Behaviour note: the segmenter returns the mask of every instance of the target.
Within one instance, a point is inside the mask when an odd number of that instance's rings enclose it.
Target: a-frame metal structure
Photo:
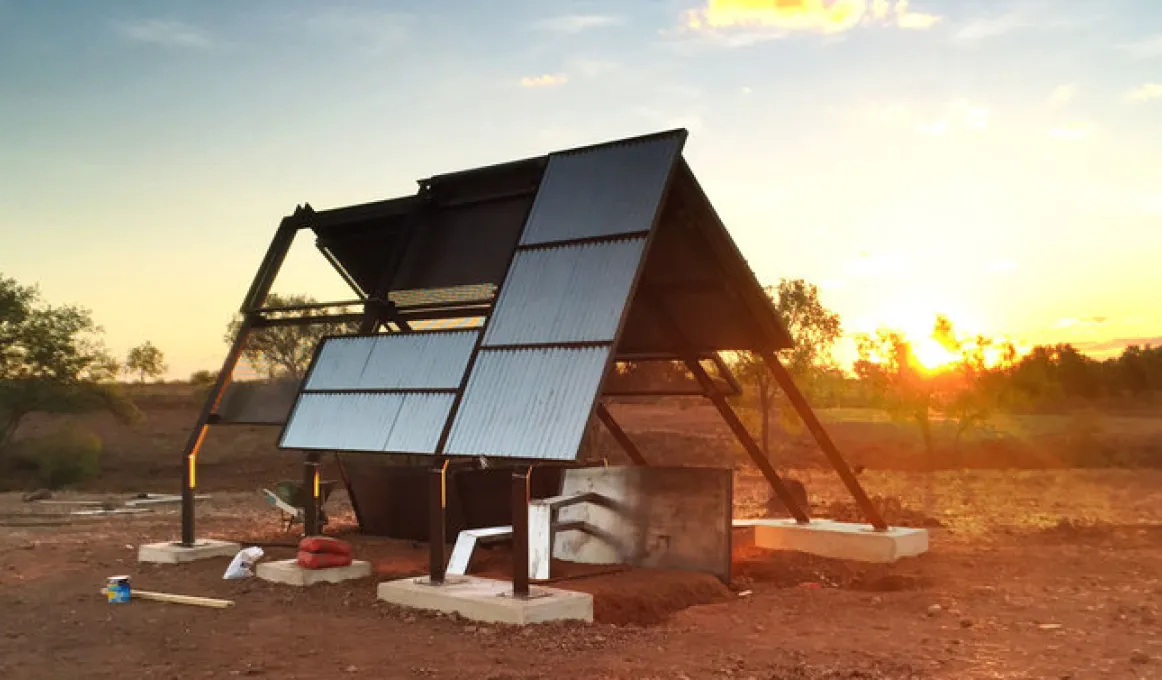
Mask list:
[[[797,521],[809,521],[727,400],[727,393],[707,369],[720,351],[751,351],[760,356],[874,528],[888,528],[776,354],[793,341],[681,155],[687,131],[676,130],[424,179],[416,196],[324,211],[301,207],[283,220],[242,305],[243,323],[184,451],[182,544],[193,545],[197,453],[208,426],[247,420],[224,417],[222,400],[250,333],[269,326],[359,322],[359,334],[324,339],[286,414],[266,424],[284,425],[279,447],[305,451],[304,488],[316,488],[316,502],[306,506],[306,532],[317,532],[318,465],[325,452],[380,453],[431,459],[439,494],[449,462],[494,458],[519,467],[576,461],[586,423],[595,415],[637,465],[647,461],[603,405],[615,363],[681,361]],[[276,309],[263,304],[297,231],[312,229],[320,251],[357,294],[357,300]],[[437,319],[477,320],[470,327],[444,331],[422,328]]]

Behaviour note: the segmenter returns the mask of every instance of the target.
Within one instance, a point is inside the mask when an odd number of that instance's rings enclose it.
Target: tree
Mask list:
[[[105,409],[126,420],[140,416],[133,404],[118,391],[112,381],[118,371],[117,363],[108,355],[101,341],[101,329],[94,324],[88,311],[77,307],[54,307],[42,304],[36,288],[23,286],[0,275],[0,456],[4,453],[24,418],[31,413],[77,413]]]
[[[151,377],[155,378],[163,374],[167,369],[162,352],[148,341],[141,345],[129,350],[124,369],[127,374],[138,374],[140,382],[144,384],[146,377]]]
[[[895,420],[910,420],[918,426],[926,452],[931,454],[934,449],[931,426],[931,412],[933,405],[933,384],[930,376],[926,375],[915,354],[912,346],[898,330],[880,329],[873,335],[862,334],[856,337],[858,357],[852,368],[870,392],[878,405]]]
[[[1016,350],[1012,343],[1002,343],[982,335],[969,338],[958,335],[947,317],[938,314],[930,337],[942,346],[952,359],[946,365],[932,368],[923,366],[916,357],[912,344],[898,331],[879,329],[874,336],[862,335],[856,338],[859,358],[853,367],[857,375],[875,398],[876,403],[895,419],[913,421],[920,430],[925,450],[931,457],[934,453],[932,418],[934,413],[957,424],[953,448],[957,450],[964,434],[988,421],[999,406],[1005,390],[1006,370],[1015,362]]]
[[[825,307],[820,299],[818,287],[801,279],[781,279],[777,286],[766,288],[776,312],[794,342],[794,347],[779,353],[779,357],[800,385],[810,394],[812,384],[833,364],[832,350],[841,333],[841,324],[839,316]],[[741,354],[733,367],[740,380],[755,388],[760,416],[760,442],[764,452],[769,454],[770,416],[775,404],[776,387],[765,364],[760,356],[750,352]],[[782,409],[783,421],[794,420],[790,413]]]
[[[308,367],[315,347],[324,336],[354,333],[358,331],[358,323],[322,323],[309,326],[276,326],[252,331],[243,350],[243,356],[254,368],[273,380],[282,377],[302,380]],[[286,295],[270,294],[266,301],[266,307],[282,307],[312,304],[316,302],[313,298],[303,295]],[[242,317],[237,315],[228,325],[224,340],[228,343],[233,343],[241,327]],[[306,316],[323,316],[334,312],[326,308],[303,310]]]

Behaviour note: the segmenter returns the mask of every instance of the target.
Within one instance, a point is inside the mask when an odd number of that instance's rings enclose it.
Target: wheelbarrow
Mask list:
[[[295,524],[301,524],[304,520],[304,507],[310,496],[304,492],[301,481],[283,480],[275,484],[273,490],[264,488],[260,490],[267,502],[279,510],[281,515],[284,531],[288,533]],[[324,508],[327,500],[338,484],[336,480],[319,481],[319,523],[320,529],[327,524],[328,519]]]

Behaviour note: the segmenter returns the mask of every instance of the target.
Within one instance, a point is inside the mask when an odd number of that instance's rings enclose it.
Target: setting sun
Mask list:
[[[912,345],[913,355],[923,368],[931,371],[945,367],[957,361],[959,356],[948,349],[932,337],[923,337],[918,339],[910,339]]]

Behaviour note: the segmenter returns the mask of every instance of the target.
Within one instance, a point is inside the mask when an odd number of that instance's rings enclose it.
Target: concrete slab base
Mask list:
[[[295,558],[277,561],[261,562],[254,568],[257,577],[267,581],[302,587],[313,585],[319,583],[334,583],[365,578],[372,574],[371,562],[355,560],[348,566],[320,569],[305,569],[297,564]]]
[[[927,552],[929,545],[927,530],[892,526],[885,532],[875,531],[870,525],[824,520],[812,520],[809,524],[801,525],[790,519],[760,519],[734,523],[736,527],[754,527],[754,545],[763,549],[798,551],[829,558],[878,563],[890,563],[904,557],[914,556]]]
[[[241,549],[239,543],[211,539],[195,539],[195,545],[189,547],[183,546],[178,542],[168,542],[139,545],[138,562],[168,564],[180,564],[204,559],[224,557],[231,558]]]
[[[379,583],[377,590],[378,599],[400,606],[453,613],[478,621],[522,625],[561,620],[579,620],[589,622],[593,621],[593,597],[589,594],[551,588],[532,588],[530,599],[514,599],[511,582],[470,576],[447,577],[444,585],[438,586],[429,585],[426,578],[411,578]]]

